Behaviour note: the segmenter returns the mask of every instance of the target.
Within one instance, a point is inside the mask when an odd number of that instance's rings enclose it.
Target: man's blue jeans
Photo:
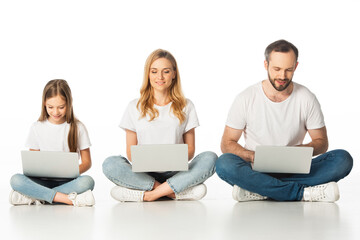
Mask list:
[[[226,153],[219,157],[216,163],[216,171],[219,177],[231,185],[236,185],[251,192],[257,193],[263,196],[266,196],[274,200],[283,201],[300,201],[303,197],[304,187],[313,186],[326,183],[333,181],[337,182],[349,174],[353,165],[353,160],[350,154],[344,150],[333,150],[318,156],[312,160],[310,172],[309,174],[268,174],[262,173],[252,170],[251,164],[238,156],[230,153]]]

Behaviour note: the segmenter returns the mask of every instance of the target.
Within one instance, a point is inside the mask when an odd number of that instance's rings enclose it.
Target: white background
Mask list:
[[[109,198],[108,191],[112,185],[102,173],[101,164],[108,155],[125,154],[125,133],[117,126],[129,101],[138,97],[143,75],[143,69],[146,58],[155,49],[162,48],[170,51],[177,59],[185,96],[193,101],[196,107],[201,126],[196,129],[196,153],[210,149],[220,155],[220,142],[228,110],[236,95],[247,87],[266,78],[266,72],[263,66],[264,57],[263,53],[267,45],[278,39],[287,39],[299,48],[299,64],[293,80],[306,86],[319,98],[325,118],[331,149],[344,148],[352,154],[355,163],[353,171],[344,183],[359,182],[359,171],[357,163],[360,153],[358,146],[360,114],[359,79],[358,75],[360,49],[359,22],[359,1],[352,0],[334,1],[158,1],[77,1],[73,0],[54,1],[46,0],[18,1],[0,1],[0,102],[1,106],[0,131],[1,164],[0,173],[0,200],[5,202],[10,191],[9,180],[14,173],[21,172],[20,150],[24,149],[24,144],[30,126],[40,115],[42,89],[50,79],[62,78],[67,80],[73,92],[75,114],[87,127],[93,144],[91,148],[93,168],[87,173],[95,178],[96,184],[94,192],[96,199]],[[215,176],[208,181],[209,196],[220,197],[218,193],[231,195],[229,190],[221,191],[226,185]],[[100,195],[103,188],[106,195]]]

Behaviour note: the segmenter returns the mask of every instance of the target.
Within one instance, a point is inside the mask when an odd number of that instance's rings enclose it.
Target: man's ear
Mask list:
[[[267,60],[264,60],[264,66],[266,70],[268,69],[268,65],[269,65]]]

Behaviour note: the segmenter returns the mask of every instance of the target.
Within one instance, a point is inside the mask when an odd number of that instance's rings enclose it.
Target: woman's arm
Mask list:
[[[88,147],[87,149],[81,150],[80,151],[81,159],[82,163],[79,166],[79,173],[81,174],[88,170],[91,166],[92,164],[91,159],[90,150]]]
[[[128,160],[131,161],[131,146],[133,145],[137,145],[138,141],[137,143],[137,136],[136,132],[130,130],[126,130],[126,151]]]
[[[184,134],[183,135],[183,139],[185,144],[188,144],[188,158],[189,162],[194,156],[195,150],[195,128],[192,129],[188,131]]]

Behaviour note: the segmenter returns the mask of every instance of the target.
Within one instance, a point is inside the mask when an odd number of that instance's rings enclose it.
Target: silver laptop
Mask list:
[[[313,147],[299,147],[277,146],[257,146],[255,152],[255,157],[254,161],[253,170],[261,172],[270,173],[288,173],[309,174],[311,165],[313,151]]]
[[[68,152],[46,151],[21,151],[23,172],[25,176],[36,177],[59,178],[75,178],[79,176],[79,160],[78,153],[74,152]]]
[[[154,145],[150,144],[148,145],[135,145],[131,146],[132,172],[152,172],[175,171],[188,171],[188,144],[156,144]]]

